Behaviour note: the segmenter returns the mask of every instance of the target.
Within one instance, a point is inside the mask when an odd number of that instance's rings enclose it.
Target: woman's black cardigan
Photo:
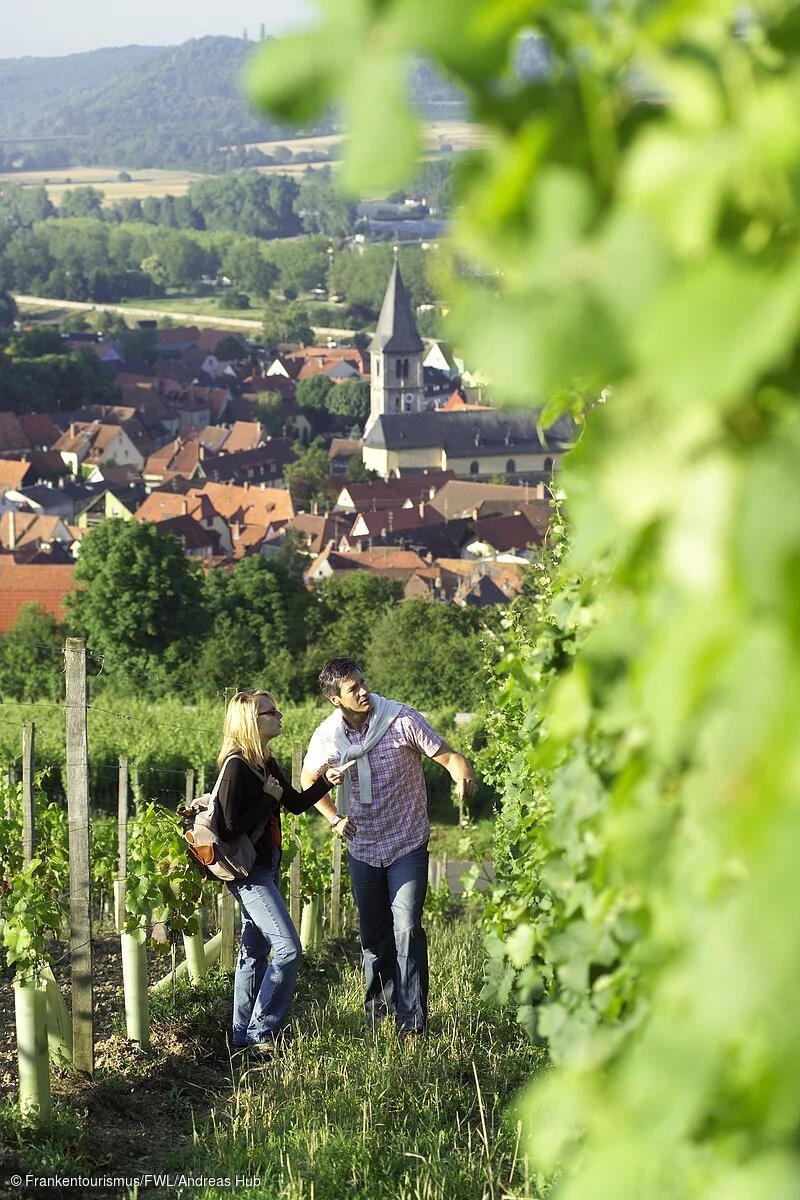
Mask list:
[[[255,843],[256,863],[270,866],[272,861],[274,821],[279,822],[279,811],[281,806],[296,814],[302,814],[314,806],[332,787],[323,774],[306,790],[298,791],[288,782],[273,757],[265,762],[266,776],[273,775],[284,789],[279,802],[263,791],[263,781],[259,774],[240,757],[228,758],[222,769],[222,779],[218,791],[222,821],[221,835],[226,841],[243,834],[249,834],[266,819],[264,830]]]

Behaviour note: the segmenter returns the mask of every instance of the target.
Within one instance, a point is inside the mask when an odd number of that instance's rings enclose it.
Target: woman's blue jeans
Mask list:
[[[242,907],[241,942],[234,979],[233,1041],[235,1046],[270,1041],[282,1027],[289,1009],[301,960],[300,941],[278,888],[281,852],[279,848],[274,853],[272,867],[257,864],[245,879],[229,883],[228,887]],[[273,955],[268,964],[270,949]]]
[[[427,936],[421,922],[428,877],[428,851],[426,843],[385,867],[374,867],[349,856],[351,885],[359,915],[359,924],[365,976],[365,1007],[368,1024],[372,1025],[393,1014],[400,1029],[423,1032],[427,1024],[428,972]]]

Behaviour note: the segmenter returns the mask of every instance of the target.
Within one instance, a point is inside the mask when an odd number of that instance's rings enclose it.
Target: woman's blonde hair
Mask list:
[[[244,690],[236,693],[230,700],[226,711],[222,744],[216,763],[221,766],[226,757],[233,753],[241,754],[254,768],[262,768],[265,760],[258,729],[258,714],[262,699],[269,694],[260,690]]]

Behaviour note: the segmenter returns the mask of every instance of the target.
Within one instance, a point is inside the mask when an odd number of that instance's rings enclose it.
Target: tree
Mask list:
[[[236,239],[223,250],[221,257],[221,271],[237,288],[263,299],[267,299],[280,274],[274,262],[267,261],[250,240]]]
[[[12,336],[10,343],[10,352],[14,358],[38,358],[48,355],[69,353],[69,347],[62,338],[58,329],[46,326],[35,326],[29,329],[19,331]]]
[[[262,330],[262,339],[266,346],[274,346],[281,342],[311,345],[314,340],[314,332],[309,323],[308,312],[304,306],[296,302],[285,304],[273,302],[265,306]]]
[[[349,482],[356,483],[367,482],[371,480],[379,478],[378,472],[365,467],[362,456],[360,455],[353,455],[349,461],[345,473],[345,479]]]
[[[273,437],[280,437],[284,435],[286,420],[283,397],[277,393],[265,393],[259,395],[254,411],[254,417],[265,429],[268,434]]]
[[[156,356],[156,333],[154,329],[130,329],[126,328],[118,330],[117,337],[124,358],[141,358],[150,363],[155,362]]]
[[[285,696],[296,696],[296,685],[291,682],[291,663],[297,664],[305,645],[305,613],[310,599],[300,576],[280,563],[266,560],[257,555],[243,559],[232,574],[220,571],[210,571],[205,580],[205,603],[212,624],[197,662],[197,680],[200,688],[211,694],[227,686],[258,682]]]
[[[308,510],[315,504],[326,508],[335,496],[337,489],[330,475],[328,455],[322,438],[315,438],[307,448],[296,442],[295,449],[298,459],[284,468],[284,477],[291,493],[293,501],[298,508]]]
[[[326,659],[335,656],[351,657],[364,665],[368,646],[375,628],[388,614],[396,614],[403,592],[402,583],[369,571],[354,571],[341,576],[322,580],[315,586],[312,604],[308,615],[309,641],[309,657],[319,672]]]
[[[366,672],[372,686],[381,694],[393,693],[415,707],[426,709],[453,707],[463,711],[472,711],[480,702],[484,689],[480,610],[430,602],[420,598],[412,598],[374,623],[366,651]]]
[[[313,237],[305,237],[288,241],[273,241],[263,246],[263,255],[277,266],[280,276],[280,283],[286,295],[286,287],[294,291],[295,296],[302,292],[310,292],[316,288],[325,287],[329,256],[327,238]]]
[[[333,414],[351,417],[358,423],[363,426],[369,416],[370,406],[370,382],[363,380],[348,380],[335,386],[332,392],[327,398],[327,408]]]
[[[296,401],[301,407],[310,409],[327,411],[329,398],[336,385],[324,374],[320,373],[299,381],[296,391]]]
[[[227,335],[218,342],[215,348],[214,353],[217,358],[222,361],[238,362],[247,357],[250,352],[242,339],[233,335]]]
[[[75,217],[88,217],[101,218],[104,193],[90,186],[67,189],[63,194],[59,208],[59,214],[62,218]]]
[[[31,702],[42,700],[57,701],[63,699],[63,681],[61,673],[64,631],[50,614],[46,613],[37,603],[23,605],[11,630],[0,637],[0,695],[3,699]]]
[[[387,244],[366,245],[361,253],[341,253],[333,256],[329,277],[329,291],[343,295],[350,305],[377,314],[382,304],[394,257],[392,247]],[[399,255],[400,268],[413,305],[434,299],[432,286],[428,283],[427,274],[432,253],[415,246],[402,246]]]
[[[186,286],[196,282],[204,274],[207,260],[207,253],[195,239],[185,234],[169,231],[164,231],[159,234],[156,245],[156,254],[163,270],[163,282],[170,286]],[[142,269],[153,275],[143,263]]]
[[[17,306],[12,296],[6,291],[0,289],[0,330],[7,329],[12,327],[17,316]]]
[[[5,181],[0,199],[0,223],[8,226],[13,229],[29,228],[53,215],[55,211],[44,186],[25,186]]]
[[[177,540],[153,524],[110,519],[97,526],[83,541],[74,576],[81,587],[67,597],[70,625],[87,640],[88,648],[104,658],[104,672],[114,681],[143,692],[163,692],[177,684],[181,677],[190,678],[194,647],[205,628],[202,583]]]

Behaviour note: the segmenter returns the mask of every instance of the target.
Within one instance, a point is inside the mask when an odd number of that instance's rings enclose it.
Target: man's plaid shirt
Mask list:
[[[358,860],[376,867],[386,866],[428,841],[430,830],[427,813],[427,795],[420,756],[434,757],[445,743],[419,712],[404,705],[401,711],[384,736],[367,754],[372,779],[372,804],[360,805],[357,766],[350,770],[350,813],[357,827],[357,834],[347,842],[349,852]],[[316,776],[329,767],[339,764],[340,754],[331,738],[320,727],[312,735],[303,768]],[[356,748],[362,744],[369,728],[371,713],[361,732],[357,732],[344,723],[347,738]]]

